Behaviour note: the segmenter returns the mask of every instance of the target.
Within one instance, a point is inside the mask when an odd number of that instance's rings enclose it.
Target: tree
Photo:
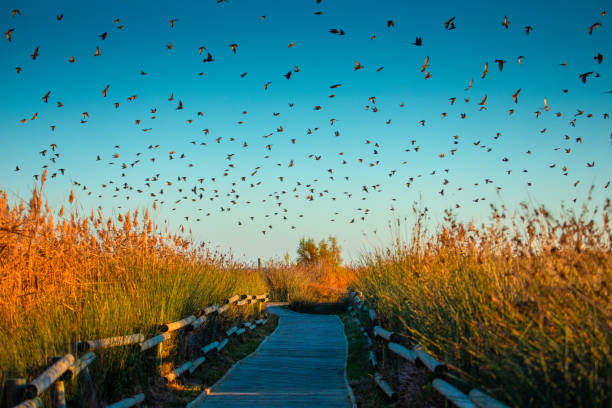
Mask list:
[[[298,252],[298,263],[305,264],[312,264],[316,262],[318,258],[318,249],[314,239],[310,238],[306,239],[304,236],[300,241],[298,247],[297,254]]]
[[[297,262],[301,264],[325,264],[333,266],[339,266],[342,261],[340,254],[341,250],[335,237],[331,236],[326,240],[321,240],[317,246],[313,238],[302,238],[299,243],[297,252],[298,256]]]

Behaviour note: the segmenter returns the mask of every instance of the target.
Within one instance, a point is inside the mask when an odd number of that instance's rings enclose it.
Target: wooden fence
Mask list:
[[[147,339],[139,333],[116,337],[78,342],[73,347],[73,353],[54,358],[51,366],[29,383],[23,378],[10,378],[5,382],[5,407],[26,408],[42,407],[41,394],[47,390],[52,390],[53,408],[66,408],[65,383],[79,378],[82,391],[83,406],[92,407],[99,407],[91,377],[87,368],[96,358],[95,351],[122,346],[130,346],[141,352],[157,347],[158,356],[160,357],[163,343],[174,336],[179,330],[192,331],[203,325],[212,314],[221,315],[233,306],[237,307],[255,303],[269,302],[269,294],[261,295],[236,295],[227,299],[223,305],[213,305],[199,310],[195,313],[178,321],[160,325],[155,329],[159,334]],[[222,338],[212,342],[201,348],[201,355],[192,361],[188,361],[163,376],[164,382],[170,383],[186,373],[192,373],[206,361],[206,355],[214,351],[219,352],[234,338],[240,338],[257,327],[266,323],[267,319],[258,319],[254,323],[245,322],[224,332]],[[145,401],[145,395],[141,393],[106,406],[106,408],[125,408],[137,405]]]
[[[375,371],[374,380],[377,385],[388,398],[397,399],[397,393],[389,382],[385,380],[383,375],[377,371],[380,367],[379,356],[384,360],[397,359],[424,366],[433,374],[432,386],[450,402],[460,408],[508,408],[508,406],[496,400],[492,397],[462,381],[460,385],[456,384],[455,376],[451,375],[454,368],[446,363],[437,361],[434,357],[427,353],[421,345],[416,344],[411,347],[403,344],[399,335],[378,325],[377,313],[366,305],[358,293],[349,289],[349,297],[350,305],[348,309],[368,343],[370,363]],[[465,393],[458,388],[471,390]]]

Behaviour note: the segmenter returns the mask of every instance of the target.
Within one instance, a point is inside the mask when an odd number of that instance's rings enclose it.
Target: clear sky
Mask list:
[[[0,41],[0,136],[2,144],[0,187],[16,197],[28,197],[36,175],[49,164],[47,196],[53,208],[60,209],[74,185],[79,208],[87,212],[101,205],[107,215],[160,203],[157,220],[175,230],[181,225],[192,229],[194,237],[246,260],[294,255],[300,236],[337,236],[346,258],[357,258],[367,247],[388,244],[388,222],[396,217],[412,217],[412,205],[416,200],[429,209],[434,225],[442,221],[444,209],[451,208],[464,220],[487,220],[491,203],[515,209],[522,200],[558,209],[561,203],[581,206],[592,184],[597,205],[610,196],[612,123],[604,114],[612,114],[611,25],[605,1],[434,2],[309,0],[305,1],[200,0],[196,1],[17,1],[3,2],[0,17],[3,32],[15,29]],[[444,23],[454,16],[454,30],[446,29]],[[578,76],[592,71],[584,85]],[[507,60],[501,72],[495,60]],[[330,29],[343,30],[344,35],[329,33]],[[520,88],[517,104],[511,97]],[[210,52],[214,61],[202,62]],[[485,62],[490,72],[482,78]],[[422,46],[412,45],[421,36]],[[429,66],[421,70],[427,56]]]

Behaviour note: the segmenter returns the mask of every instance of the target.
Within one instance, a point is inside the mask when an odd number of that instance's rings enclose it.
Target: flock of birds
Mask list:
[[[49,160],[44,166],[51,178],[71,175],[73,187],[100,198],[135,200],[139,206],[146,200],[152,200],[159,204],[168,204],[174,211],[183,203],[197,203],[199,213],[184,216],[185,224],[201,221],[204,216],[214,216],[215,208],[221,213],[229,211],[237,205],[248,205],[253,203],[243,199],[243,190],[249,188],[260,188],[267,180],[256,178],[265,166],[264,162],[252,168],[249,173],[232,178],[235,167],[236,152],[226,152],[227,167],[217,175],[211,175],[209,169],[203,171],[202,175],[194,179],[186,176],[155,173],[141,180],[127,183],[130,170],[148,160],[152,166],[164,159],[159,144],[148,144],[130,160],[123,162],[120,145],[114,145],[111,155],[101,153],[91,160],[104,163],[110,155],[109,165],[119,166],[121,175],[99,186],[88,185],[77,180],[87,176],[63,167],[59,143],[51,142],[37,153]],[[350,174],[338,176],[340,172],[338,168],[321,169],[330,184],[325,186],[321,179],[305,180],[295,179],[290,175],[278,176],[279,180],[288,186],[284,189],[257,194],[262,202],[272,204],[274,209],[267,214],[254,214],[237,221],[238,226],[261,219],[265,220],[258,229],[263,234],[269,233],[274,225],[274,219],[286,223],[292,230],[296,228],[291,219],[292,214],[285,198],[292,196],[300,200],[314,201],[322,198],[339,199],[331,184],[338,180],[352,183],[356,189],[342,193],[346,199],[358,199],[365,202],[356,209],[358,213],[334,212],[330,221],[341,219],[348,223],[363,221],[372,213],[366,203],[368,199],[377,200],[367,195],[383,190],[384,181],[369,186],[363,184]],[[205,128],[200,130],[204,141],[192,140],[191,144],[205,147],[210,144],[233,143],[233,147],[249,148],[249,142],[214,135],[213,129]],[[585,84],[600,76],[596,69],[607,60],[599,51],[593,58],[592,65],[593,69],[580,74],[575,82]],[[439,192],[440,198],[447,194],[451,186],[450,168],[441,168],[427,174],[442,176],[443,180]],[[113,35],[102,31],[97,40],[101,45],[92,44],[92,52],[88,58],[104,58],[104,43]],[[402,183],[409,190],[423,174],[407,176],[396,168],[389,168],[388,177],[403,177]],[[486,61],[481,71],[474,76],[484,80],[492,68],[502,72],[509,61],[495,58],[491,68]],[[256,136],[266,138],[264,159],[269,159],[273,149],[272,139],[285,131],[282,124],[266,135]],[[194,50],[200,57],[204,66],[227,56],[213,56],[211,49],[202,46]],[[450,96],[447,101],[451,106],[457,103],[470,103],[469,91],[475,82],[472,78],[465,81],[465,97]],[[54,99],[54,90],[43,90],[40,101],[32,101],[32,107],[37,103],[54,104],[60,109],[64,106],[62,101]],[[426,81],[432,78],[429,55],[414,69],[419,69]],[[5,32],[6,41],[19,47],[19,29],[10,27]],[[440,22],[440,28],[451,31],[461,29],[459,21],[453,17]],[[382,143],[373,137],[363,142],[374,156],[380,153]],[[568,124],[574,128],[582,117],[591,118],[594,114],[578,109]],[[437,154],[442,158],[454,155],[459,148],[460,136],[456,134],[453,138],[454,148]],[[167,98],[176,111],[187,109],[182,100],[171,93]],[[133,94],[124,99],[109,102],[117,109],[139,98],[139,94]],[[596,35],[607,13],[602,11],[600,20],[585,28],[590,35]],[[369,162],[364,157],[356,158],[357,163],[375,167],[385,164],[372,155]],[[45,51],[36,46],[29,57],[38,63],[44,63]],[[174,148],[165,155],[167,160],[185,160],[187,155]],[[422,145],[416,139],[408,140],[407,152],[418,153]],[[374,113],[378,112],[376,97],[370,96],[364,110]],[[508,31],[514,28],[509,17],[500,15],[499,24]],[[343,28],[326,28],[329,36],[349,36]],[[533,114],[537,117],[552,110],[545,97],[541,107]],[[18,119],[25,127],[30,121],[40,120],[37,112]],[[331,92],[328,98],[334,98],[341,89],[343,83],[334,83],[328,86]],[[100,90],[100,98],[111,98],[112,84],[108,84]],[[293,168],[298,160],[284,157],[285,163],[275,163],[279,167]],[[487,110],[487,95],[474,101],[480,111]],[[509,96],[516,106],[520,103],[522,89],[518,88]],[[301,70],[297,65],[282,76],[291,81]],[[312,161],[310,166],[317,166],[323,154],[313,153],[305,156]],[[237,43],[229,43],[227,51],[232,54],[240,53],[242,47]],[[13,9],[11,15],[17,24],[18,19],[28,18],[18,9]],[[204,116],[204,111],[193,112],[194,117],[187,120],[188,124],[196,123],[197,119]],[[472,142],[474,146],[489,152],[494,148],[478,141]],[[426,47],[426,41],[417,36],[411,44],[416,47]],[[90,118],[89,111],[82,111],[79,122],[86,125]],[[134,119],[134,123],[144,132],[149,132],[154,128],[142,126],[141,119]],[[261,92],[273,91],[271,80],[261,85]],[[347,165],[350,159],[339,151],[339,165]],[[582,143],[582,137],[565,136],[568,143]],[[182,22],[176,18],[168,18],[168,25],[172,29]],[[301,141],[297,135],[291,135],[288,139],[292,145],[299,145]],[[571,154],[572,146],[568,144],[554,149]],[[114,20],[117,30],[126,29],[120,17]],[[535,29],[530,24],[520,29],[528,36]],[[72,65],[80,61],[72,55],[67,55],[66,62]],[[363,70],[364,66],[358,61],[353,61],[353,71]],[[154,120],[158,114],[158,108],[153,107],[147,112]],[[20,65],[15,67],[15,75],[27,75]],[[204,204],[207,200],[223,203],[206,208]],[[320,130],[314,126],[305,130],[307,136]],[[495,183],[492,179],[486,178],[473,185]],[[396,24],[394,20],[387,20],[386,29],[393,29]],[[588,169],[596,166],[595,160],[591,160],[585,163]],[[515,59],[520,66],[527,57],[521,55]],[[595,114],[603,119],[609,119],[609,112]],[[64,13],[56,16],[58,25],[63,23]],[[560,165],[563,175],[569,175],[568,167]],[[480,195],[472,199],[475,203],[487,199]],[[172,42],[164,44],[168,51],[175,47]],[[332,117],[328,120],[332,128],[338,120]],[[422,118],[417,126],[426,126],[427,120]],[[50,131],[56,132],[56,124],[49,123]],[[321,105],[314,105],[313,110],[318,111],[323,109]],[[508,115],[514,115],[514,106],[508,110]],[[611,185],[609,181],[600,187],[606,189]],[[456,202],[451,205],[456,208],[462,207],[460,203]],[[492,140],[496,140],[502,135],[499,131]],[[292,219],[303,218],[304,214],[298,214]],[[296,43],[290,42],[286,47],[293,48]],[[294,108],[294,102],[288,102],[288,108]],[[334,130],[334,136],[340,136],[340,130]],[[197,165],[192,162],[185,165],[189,168]],[[147,76],[146,70],[140,70],[140,75]],[[441,118],[447,117],[448,112],[441,112]],[[558,117],[564,116],[562,112],[553,112]],[[19,173],[21,169],[18,163],[14,170]],[[461,113],[459,118],[466,119],[466,113]],[[315,11],[314,15],[321,15],[324,11]],[[510,158],[504,157],[501,162],[508,162]],[[33,178],[38,180],[40,175],[34,173]],[[249,72],[244,72],[239,77],[244,78]],[[280,116],[280,112],[273,112],[274,117]],[[378,67],[376,71],[381,72],[385,67]],[[326,207],[322,204],[321,211],[327,211]],[[512,169],[508,168],[505,173],[511,174]],[[559,61],[564,68],[567,62]],[[145,151],[150,152],[150,157],[146,157]],[[267,16],[260,16],[260,20],[265,20]],[[563,93],[569,93],[569,89],[563,89]],[[398,105],[402,108],[406,105],[402,102]],[[581,181],[576,179],[574,187]],[[539,132],[546,133],[546,127]],[[220,4],[226,0],[216,0]],[[249,111],[241,111],[245,116]],[[551,169],[558,164],[550,164]],[[455,187],[460,192],[463,187]],[[315,0],[318,5],[322,0]],[[392,123],[390,118],[385,123]]]

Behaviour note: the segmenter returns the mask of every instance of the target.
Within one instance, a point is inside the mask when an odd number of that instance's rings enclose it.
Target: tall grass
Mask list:
[[[397,239],[392,247],[365,255],[356,285],[380,314],[384,324],[405,335],[409,342],[421,344],[438,358],[457,366],[466,373],[472,385],[482,387],[513,406],[584,407],[609,406],[612,388],[612,343],[610,289],[612,282],[611,231],[609,221],[611,207],[608,199],[602,209],[584,210],[580,215],[565,209],[559,217],[554,217],[543,208],[524,207],[520,213],[512,217],[494,209],[491,224],[478,226],[460,223],[449,212],[443,225],[429,233],[425,227],[425,214],[417,212],[417,219],[410,240]]]
[[[346,296],[347,291],[355,276],[353,268],[344,266],[337,266],[322,262],[306,264],[270,261],[262,268],[262,274],[268,286],[272,299],[285,302],[289,302],[295,305],[300,304],[319,302],[337,302],[343,300]]]
[[[69,213],[63,207],[55,213],[43,199],[45,176],[35,189],[29,202],[10,202],[6,193],[0,190],[0,345],[0,386],[8,376],[38,373],[50,357],[70,352],[70,345],[77,341],[135,333],[151,334],[156,325],[185,317],[198,308],[208,306],[236,293],[265,293],[265,281],[255,272],[242,270],[230,257],[210,251],[204,246],[194,247],[187,234],[171,234],[158,228],[154,222],[150,210],[107,217],[99,210],[83,216],[75,209]],[[102,370],[112,371],[125,365],[128,355],[115,352]],[[69,201],[73,208],[74,195],[71,191]]]

